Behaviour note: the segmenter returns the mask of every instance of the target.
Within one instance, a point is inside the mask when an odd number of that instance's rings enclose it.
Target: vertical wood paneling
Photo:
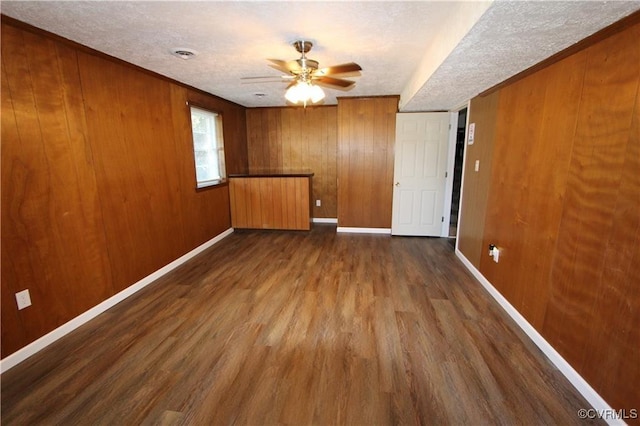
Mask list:
[[[482,255],[486,253],[483,244],[483,240],[485,225],[485,216],[488,200],[488,193],[491,182],[492,161],[499,93],[495,92],[486,96],[473,98],[470,103],[469,112],[469,123],[475,123],[475,132],[474,143],[465,147],[465,167],[463,171],[464,187],[464,194],[463,201],[460,206],[460,216],[458,234],[458,248],[473,265],[479,269]],[[475,162],[479,160],[479,171],[475,171]]]
[[[249,158],[249,171],[298,171],[302,170],[314,172],[312,200],[321,199],[321,207],[313,206],[313,217],[324,218],[337,218],[337,169],[336,165],[337,149],[337,108],[332,106],[325,107],[291,108],[256,108],[247,110],[246,115]]]
[[[79,61],[88,117],[88,134],[96,160],[96,171],[106,231],[110,236],[109,243],[110,256],[114,264],[121,265],[114,270],[114,281],[116,288],[120,290],[163,266],[187,251],[183,235],[175,226],[181,222],[181,213],[175,178],[178,174],[170,105],[170,90],[168,82],[150,79],[142,74],[129,72],[125,67],[90,55],[80,54]],[[129,253],[138,253],[135,259]]]
[[[26,331],[20,320],[20,313],[14,307],[14,293],[23,290],[25,284],[19,281],[19,276],[29,279],[33,277],[33,273],[27,262],[28,258],[27,246],[23,243],[17,243],[10,240],[23,234],[23,227],[14,227],[15,237],[5,230],[6,225],[16,213],[20,204],[14,202],[18,197],[9,191],[15,191],[19,194],[24,191],[24,185],[27,169],[14,159],[11,165],[8,160],[15,155],[9,155],[6,141],[10,140],[19,141],[18,127],[14,111],[14,100],[9,96],[10,90],[4,60],[2,63],[1,88],[2,92],[1,101],[2,114],[0,114],[1,123],[2,157],[0,166],[2,185],[1,199],[2,207],[0,220],[2,225],[1,233],[2,237],[0,252],[2,268],[2,281],[0,298],[1,304],[1,341],[11,343],[2,345],[2,357],[14,351],[25,341]],[[16,263],[9,266],[10,261],[6,247],[10,244],[22,252],[20,260],[12,261]],[[9,180],[18,183],[18,188],[8,190],[6,184]],[[3,28],[2,41],[5,42],[10,36],[8,31]],[[2,43],[2,57],[7,53],[4,42]]]
[[[274,226],[273,216],[276,209],[274,204],[276,200],[273,196],[273,183],[267,179],[257,179],[257,191],[260,197],[261,213],[262,211],[261,220],[261,227],[269,228]],[[282,199],[279,196],[278,199]]]
[[[3,25],[2,32],[2,246],[2,356],[7,355],[51,330],[51,324],[78,315],[110,295],[113,291],[101,215],[98,206],[96,180],[92,167],[92,152],[85,144],[85,119],[82,109],[75,52],[42,37]],[[17,312],[14,292],[29,288],[33,306]]]
[[[391,224],[393,177],[393,154],[395,139],[395,115],[397,111],[397,97],[381,97],[377,98],[344,98],[339,100],[338,107],[339,138],[338,147],[338,224],[345,227],[390,228]]]
[[[232,208],[232,223],[234,228],[310,230],[310,202],[309,198],[310,190],[308,177],[235,177],[230,179],[230,189]]]
[[[613,385],[607,375],[633,381],[629,375],[635,373],[636,384],[640,379],[639,358],[628,358],[637,353],[640,340],[630,321],[639,317],[640,264],[633,262],[639,246],[640,187],[637,178],[629,176],[640,172],[640,159],[638,155],[638,86],[640,82],[640,23],[633,28],[586,50],[588,56],[577,126],[568,173],[566,197],[557,239],[557,251],[551,272],[552,294],[544,329],[551,336],[562,354],[599,388],[608,381],[607,391],[617,392],[626,387],[631,393],[616,396],[617,401],[640,402],[640,389]],[[604,360],[610,357],[621,362],[614,364]],[[612,368],[603,371],[603,363]]]
[[[40,31],[23,29],[18,23],[8,23],[2,21],[2,357],[6,356],[77,316],[230,227],[228,188],[224,185],[199,191],[195,187],[193,155],[187,100],[192,100],[223,113],[227,164],[230,169],[247,169],[245,109],[227,101],[182,87],[168,80],[59,40]],[[14,293],[26,288],[30,290],[33,306],[17,312]]]
[[[496,147],[494,151],[493,186],[489,199],[483,247],[499,242],[504,247],[503,262],[509,262],[510,257],[519,261],[504,270],[489,257],[486,248],[481,259],[481,270],[500,292],[535,326],[541,328],[549,296],[549,286],[539,285],[548,279],[552,257],[540,253],[553,253],[556,248],[555,236],[558,229],[565,191],[567,170],[570,158],[574,136],[579,102],[566,102],[567,99],[579,99],[583,84],[585,54],[577,54],[551,68],[546,69],[501,90],[496,133]]]
[[[267,144],[265,147],[267,151],[265,152],[268,156],[268,165],[269,169],[280,170],[283,166],[283,161],[281,151],[281,144],[278,142],[281,140],[282,128],[280,117],[279,110],[268,109],[267,112],[267,121],[268,125],[267,129]]]
[[[639,285],[640,281],[640,164],[640,85],[639,83],[634,106],[631,129],[620,172],[621,179],[615,202],[616,207],[611,219],[612,223],[602,261],[603,265],[602,276],[597,297],[597,306],[589,332],[589,340],[599,344],[590,345],[584,361],[589,376],[597,378],[596,386],[603,395],[610,395],[610,402],[616,407],[626,407],[634,401],[640,401],[640,391],[636,383],[640,375],[640,297]],[[599,321],[600,317],[605,317],[607,321]],[[610,350],[611,345],[615,347],[615,351]],[[613,289],[610,283],[616,283]]]
[[[471,211],[475,194],[468,195],[469,183],[466,173],[463,201],[462,232],[468,217],[486,215],[482,242],[475,247],[481,253],[480,270],[547,340],[614,408],[631,410],[640,399],[640,330],[637,325],[640,319],[640,67],[640,23],[635,23],[585,49],[502,88],[493,94],[499,98],[499,108],[473,101],[470,113],[495,114],[495,128],[492,176],[487,187],[489,194],[486,209]],[[500,262],[496,264],[485,253],[489,242],[501,248]],[[460,246],[464,253],[473,243],[461,234]],[[468,148],[467,170],[474,166]]]
[[[245,189],[248,191],[249,203],[250,207],[249,208],[251,220],[249,223],[249,227],[254,228],[262,228],[262,199],[259,184],[260,186],[260,181],[258,180],[255,181],[247,181]],[[231,185],[233,185],[234,179],[231,180]]]

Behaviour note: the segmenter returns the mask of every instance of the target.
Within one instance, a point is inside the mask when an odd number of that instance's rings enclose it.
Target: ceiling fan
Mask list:
[[[286,99],[294,104],[302,103],[306,106],[307,102],[317,103],[324,98],[324,93],[318,85],[346,89],[354,85],[355,81],[333,77],[337,75],[349,74],[353,76],[363,69],[357,64],[352,62],[318,69],[319,62],[309,58],[305,55],[311,50],[313,43],[307,40],[297,40],[291,44],[301,55],[299,59],[286,61],[277,59],[268,59],[271,67],[286,74],[276,81],[290,82],[285,95]],[[244,77],[243,80],[257,80],[274,79],[273,75],[266,77]]]

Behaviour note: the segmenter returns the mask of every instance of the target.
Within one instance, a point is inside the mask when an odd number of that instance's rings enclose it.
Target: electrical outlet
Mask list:
[[[29,306],[32,304],[28,288],[24,290],[19,292],[15,294],[18,310],[21,310]]]
[[[494,262],[498,263],[500,254],[500,249],[493,244],[489,244],[489,256],[493,258]]]
[[[495,263],[498,263],[499,259],[500,251],[496,246],[493,250],[493,259]]]
[[[321,206],[321,201],[322,200],[318,199],[316,201],[316,206],[319,207]]]

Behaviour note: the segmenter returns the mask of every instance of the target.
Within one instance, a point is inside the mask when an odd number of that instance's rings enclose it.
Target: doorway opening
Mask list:
[[[449,229],[449,237],[457,237],[458,218],[460,202],[462,173],[463,169],[463,161],[465,145],[465,141],[467,114],[467,109],[466,107],[458,112],[458,119],[456,131],[456,141],[453,178],[451,207]]]

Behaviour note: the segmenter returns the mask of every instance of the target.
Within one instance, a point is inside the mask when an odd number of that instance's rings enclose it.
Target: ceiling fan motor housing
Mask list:
[[[312,59],[305,58],[301,58],[296,60],[296,61],[303,71],[306,70],[317,70],[319,65],[319,62]]]
[[[305,54],[310,51],[313,45],[314,44],[310,41],[306,40],[296,40],[296,41],[292,43],[295,49],[300,53],[304,55]]]
[[[294,74],[302,76],[305,81],[307,77],[309,77],[312,72],[318,69],[319,62],[315,60],[307,58],[306,55],[311,49],[313,46],[313,42],[306,40],[296,40],[292,44],[297,51],[301,54],[301,57],[295,61],[300,68],[299,72],[294,72]]]

